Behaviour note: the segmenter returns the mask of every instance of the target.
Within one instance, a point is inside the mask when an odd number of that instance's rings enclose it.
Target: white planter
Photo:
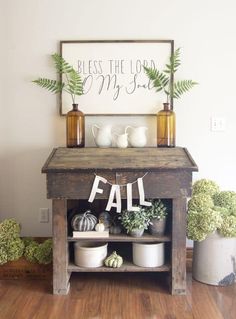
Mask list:
[[[228,238],[220,236],[217,232],[213,234],[208,236],[204,241],[198,242],[194,242],[193,259],[193,278],[201,282],[208,284],[222,286],[226,286],[234,283],[236,278],[236,238]]]
[[[164,263],[164,243],[134,243],[132,244],[133,248],[133,263],[138,266],[143,267],[155,267],[162,266]]]
[[[74,254],[75,264],[81,267],[98,267],[102,266],[107,255],[107,243],[84,242],[83,242],[78,242],[74,243]]]

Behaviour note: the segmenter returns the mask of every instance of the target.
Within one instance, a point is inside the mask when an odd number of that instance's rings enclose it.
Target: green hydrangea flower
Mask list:
[[[214,207],[214,203],[210,195],[200,193],[200,194],[195,195],[189,200],[188,205],[188,209],[191,211],[195,211],[199,212],[207,210]]]
[[[52,259],[52,240],[48,239],[41,244],[39,244],[31,238],[26,238],[20,239],[20,226],[15,219],[7,219],[0,223],[0,265],[6,263],[7,261],[11,261],[19,259],[23,255],[28,261],[33,262],[37,262],[41,264],[46,264],[51,263]]]
[[[213,181],[206,179],[201,179],[197,181],[193,184],[192,196],[198,194],[203,193],[212,197],[216,193],[220,191],[219,186]]]
[[[0,264],[19,259],[23,254],[24,250],[24,244],[22,240],[20,238],[20,226],[16,221],[15,219],[7,219],[0,223]]]
[[[219,230],[220,234],[224,236],[225,237],[236,237],[236,217],[231,215],[232,216],[225,216],[223,220],[222,224]]]
[[[33,239],[32,237],[26,237],[22,238],[22,240],[25,246],[26,247],[33,243],[33,242],[36,243]]]
[[[230,191],[220,191],[218,185],[213,181],[205,179],[202,179],[194,183],[193,188],[193,195],[188,204],[187,227],[187,235],[189,239],[199,241],[204,240],[207,236],[215,231],[219,231],[222,236],[229,237],[236,237],[236,192]]]
[[[207,209],[209,210],[204,210],[200,212],[194,211],[189,211],[187,217],[187,237],[195,241],[200,241],[204,240],[207,236],[215,231],[219,228],[221,227],[223,220],[221,216],[220,212],[212,210],[213,209]]]
[[[223,207],[228,209],[230,214],[236,216],[236,192],[230,191],[223,191],[216,193],[213,198],[214,200],[214,204],[217,206]]]
[[[35,263],[37,262],[37,260],[35,256],[39,245],[36,241],[32,241],[31,239],[31,243],[26,246],[25,248],[24,257],[29,261]]]
[[[23,254],[24,252],[24,245],[23,241],[19,238],[13,238],[13,239],[9,241],[6,245],[7,254],[8,258],[8,261],[11,261],[19,259]]]
[[[2,222],[0,224],[0,238],[5,240],[6,241],[9,239],[18,238],[20,235],[20,226],[15,219],[11,218],[13,219],[6,219]]]
[[[5,248],[5,246],[1,245],[1,242],[0,245],[0,265],[4,265],[3,264],[7,263],[8,259],[7,252]]]
[[[43,242],[43,243],[38,245],[37,249],[35,251],[35,257],[37,260],[39,264],[48,264],[52,262],[53,244],[51,239],[49,239]]]
[[[231,215],[230,214],[229,210],[227,208],[218,206],[214,206],[214,208],[213,209],[220,212],[222,217],[227,216]]]

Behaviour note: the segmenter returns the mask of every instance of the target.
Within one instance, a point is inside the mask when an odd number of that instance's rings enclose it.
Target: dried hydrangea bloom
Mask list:
[[[198,194],[203,193],[207,195],[213,196],[220,191],[219,187],[214,181],[206,179],[201,179],[197,181],[193,184],[193,189],[192,194],[194,195]]]

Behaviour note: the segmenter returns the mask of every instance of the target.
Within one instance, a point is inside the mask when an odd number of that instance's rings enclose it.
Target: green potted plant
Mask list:
[[[194,240],[193,263],[193,277],[198,280],[205,283],[217,285],[228,285],[234,283],[236,278],[235,260],[236,258],[236,192],[228,191],[220,191],[219,186],[213,181],[205,179],[200,179],[193,186],[193,194],[188,203],[187,226],[187,234],[188,238]]]
[[[141,237],[146,229],[148,229],[148,227],[150,223],[150,219],[147,214],[145,210],[145,209],[142,208],[140,206],[138,211],[128,211],[126,210],[122,211],[120,218],[122,226],[125,228],[127,233],[134,237]]]
[[[38,78],[32,82],[47,90],[53,93],[58,93],[63,91],[67,93],[71,96],[73,109],[67,113],[66,120],[67,143],[67,147],[84,147],[85,143],[85,123],[84,116],[83,112],[78,109],[78,105],[76,101],[76,96],[81,96],[83,93],[83,82],[78,72],[67,62],[64,59],[60,54],[54,53],[52,57],[57,73],[61,76],[61,80],[54,80],[46,78]]]
[[[181,64],[180,57],[180,48],[178,48],[171,55],[169,59],[169,63],[167,63],[165,69],[161,71],[156,69],[144,66],[145,72],[153,86],[156,92],[164,92],[166,96],[166,100],[164,104],[164,109],[157,113],[157,146],[162,147],[175,147],[175,114],[173,111],[173,105],[170,105],[170,102],[174,99],[178,99],[186,92],[193,88],[197,84],[198,83],[192,80],[175,80],[174,77],[178,69]]]
[[[146,208],[146,212],[150,220],[149,230],[152,235],[157,236],[163,236],[165,231],[166,222],[167,212],[167,208],[164,204],[160,199],[156,199],[158,200],[151,200],[152,206]]]

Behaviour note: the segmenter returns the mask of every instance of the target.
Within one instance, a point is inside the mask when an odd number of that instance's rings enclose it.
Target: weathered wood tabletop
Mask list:
[[[112,171],[113,170],[117,171],[150,170],[181,170],[198,171],[197,166],[186,149],[178,147],[174,148],[128,148],[124,149],[116,148],[67,148],[59,147],[61,148],[54,149],[49,158],[42,169],[43,173],[53,172],[78,171],[93,171],[97,169]]]

